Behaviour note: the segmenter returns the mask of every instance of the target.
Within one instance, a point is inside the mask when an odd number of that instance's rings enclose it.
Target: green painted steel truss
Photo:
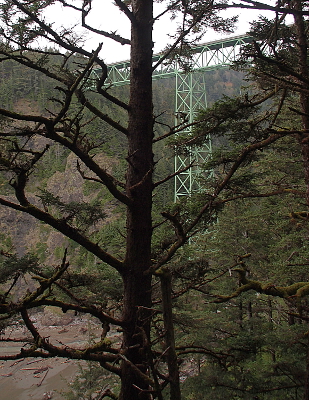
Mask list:
[[[181,61],[177,59],[160,61],[164,54],[158,54],[153,56],[153,66],[159,65],[154,70],[153,75],[153,79],[159,79],[171,77],[175,77],[176,83],[175,92],[175,124],[178,125],[181,119],[185,119],[188,124],[193,122],[199,110],[207,108],[207,89],[205,83],[204,71],[219,68],[227,68],[240,52],[240,46],[251,41],[251,38],[247,36],[239,36],[221,40],[202,44],[193,48],[190,61],[190,73],[183,72]],[[209,136],[206,140],[203,147],[188,147],[184,155],[175,155],[175,182],[174,201],[176,202],[184,196],[187,196],[200,189],[200,179],[202,175],[204,179],[207,172],[202,171],[203,164],[208,160],[212,153],[211,137]],[[108,65],[108,78],[106,83],[116,86],[129,84],[130,76],[130,61],[124,61]],[[184,133],[187,133],[189,138],[191,134],[191,128],[187,128]],[[212,172],[207,173],[211,176]],[[190,164],[191,168],[187,168]]]

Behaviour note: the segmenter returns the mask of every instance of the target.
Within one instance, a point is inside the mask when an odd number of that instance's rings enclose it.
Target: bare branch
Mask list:
[[[92,27],[86,23],[86,17],[88,16],[92,9],[91,1],[83,2],[82,8],[73,5],[68,3],[64,0],[59,0],[64,7],[70,8],[81,13],[82,17],[82,26],[92,32],[114,40],[114,41],[118,42],[123,45],[126,44],[130,44],[130,40],[126,39],[115,33],[110,33],[106,31]],[[87,5],[88,9],[86,10]]]
[[[82,349],[74,349],[67,346],[58,347],[51,344],[47,338],[42,337],[32,322],[26,310],[21,310],[22,317],[27,328],[34,338],[35,343],[29,350],[21,349],[20,354],[24,354],[24,356],[41,357],[45,358],[48,357],[54,357],[56,356],[73,359],[83,359],[85,360],[111,362],[116,361],[118,357],[118,351],[107,346],[104,340],[86,348]],[[37,351],[40,347],[44,351]],[[45,357],[41,355],[45,353]]]
[[[132,24],[136,23],[136,20],[134,15],[127,6],[122,0],[115,0],[115,3],[124,14],[128,17]]]
[[[106,187],[114,197],[123,203],[127,205],[131,204],[130,200],[124,193],[120,192],[117,188],[117,183],[111,175],[110,175],[94,161],[94,159],[88,154],[76,143],[72,142],[66,138],[61,136],[56,133],[54,129],[47,127],[46,137],[56,141],[57,142],[70,149],[86,166],[100,178]]]
[[[234,2],[231,4],[222,4],[221,7],[226,9],[231,8],[240,8],[256,10],[266,10],[273,11],[279,13],[285,14],[300,15],[309,15],[309,11],[299,11],[288,7],[284,8],[279,7],[256,1],[250,0],[239,0],[247,4],[238,3]]]
[[[118,131],[123,133],[128,136],[128,132],[126,128],[125,128],[119,123],[115,121],[106,114],[102,113],[99,109],[89,102],[84,93],[80,88],[76,92],[78,98],[81,104],[102,120],[106,122],[111,126],[118,130]]]
[[[53,39],[54,42],[65,49],[69,51],[76,52],[77,54],[81,54],[90,59],[93,53],[87,51],[83,48],[79,46],[74,45],[71,41],[65,40],[54,30],[52,29],[50,25],[41,20],[36,14],[32,12],[18,0],[12,0],[12,3],[21,11],[26,14],[29,18],[40,26],[46,33],[50,35],[50,38],[47,34],[46,38],[50,40]],[[105,66],[104,62],[97,57],[95,61],[102,67],[106,67]]]

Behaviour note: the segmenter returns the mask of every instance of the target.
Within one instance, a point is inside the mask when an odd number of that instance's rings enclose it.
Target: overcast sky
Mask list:
[[[113,3],[113,0],[95,0],[93,3],[93,10],[87,22],[91,25],[98,29],[102,29],[106,31],[114,31],[126,38],[130,38],[130,27],[127,19],[118,9]],[[101,55],[107,63],[111,63],[128,59],[130,50],[128,45],[121,46],[113,41],[98,35],[89,33],[87,36],[85,46],[89,49],[95,49],[101,41],[103,46]],[[164,17],[154,24],[154,53],[160,52],[171,40],[168,35],[176,25],[170,19],[168,15]],[[61,25],[67,28],[69,24],[79,23],[79,15],[58,5],[53,11],[48,13],[47,18],[50,22],[55,22],[56,25]],[[255,12],[243,10],[231,10],[222,12],[222,17],[239,14],[239,20],[236,31],[231,36],[245,34],[249,28],[249,22],[258,18],[259,11]],[[203,43],[227,37],[227,35],[220,34],[213,31],[209,30],[202,40]],[[158,13],[162,8],[162,4],[157,4],[155,11]]]

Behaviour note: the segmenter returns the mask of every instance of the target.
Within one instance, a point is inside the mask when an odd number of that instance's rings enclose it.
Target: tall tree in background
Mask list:
[[[278,7],[283,13],[276,13],[274,19],[263,18],[253,24],[250,33],[253,42],[244,47],[240,58],[236,63],[236,67],[247,73],[252,82],[245,94],[237,98],[224,98],[212,107],[201,114],[201,124],[197,127],[195,135],[189,140],[184,139],[185,144],[199,144],[203,142],[204,135],[210,132],[221,139],[222,146],[216,150],[211,164],[218,176],[229,181],[222,198],[222,203],[228,203],[236,199],[268,197],[280,194],[291,194],[303,199],[302,210],[293,210],[291,216],[306,223],[308,216],[308,133],[307,123],[308,113],[306,108],[308,103],[307,73],[308,75],[307,58],[308,46],[306,17],[308,10],[306,2],[290,2],[285,3],[279,2]],[[271,154],[266,157],[274,156],[286,142],[295,141],[294,150],[298,148],[302,161],[302,169],[297,168],[297,174],[303,173],[303,186],[297,186],[291,173],[284,165],[273,171],[264,169],[263,153],[256,153],[253,148],[270,148]],[[295,24],[289,25],[285,19],[292,14]],[[264,185],[259,179],[259,173],[266,177]],[[218,188],[218,179],[214,183]],[[284,10],[283,6],[287,6],[285,14]],[[301,206],[297,199],[297,207]]]
[[[203,379],[195,383],[209,392],[209,398],[231,397],[236,398],[280,398],[285,389],[285,396],[297,399],[309,399],[307,324],[295,325],[295,317],[308,322],[308,307],[305,297],[308,293],[308,124],[308,42],[307,1],[278,2],[278,5],[293,10],[293,25],[286,14],[276,13],[272,19],[262,18],[253,24],[250,33],[253,42],[245,47],[237,65],[242,71],[246,71],[251,84],[246,93],[238,98],[225,98],[200,115],[205,121],[203,128],[198,127],[192,142],[199,144],[210,130],[223,145],[216,150],[211,164],[218,176],[229,177],[233,166],[238,163],[237,171],[229,182],[221,199],[226,205],[217,225],[216,242],[209,250],[215,253],[208,258],[219,268],[228,265],[231,254],[243,254],[243,257],[235,257],[235,263],[230,272],[234,271],[238,279],[231,290],[231,278],[227,278],[221,290],[231,294],[218,296],[218,288],[207,288],[219,303],[230,302],[235,311],[228,310],[226,318],[221,314],[227,311],[219,307],[219,316],[211,338],[216,346],[225,338],[223,352],[239,360],[221,364],[222,378],[218,378],[219,372],[213,372],[205,367]],[[289,342],[298,347],[292,369],[289,363],[293,358],[284,359],[282,350],[274,348],[280,342],[275,339],[276,331]],[[259,145],[263,141],[271,145],[262,152],[252,153],[249,157],[241,158],[254,146]],[[238,323],[233,326],[228,319],[238,309]],[[264,323],[272,329],[268,334],[258,331]],[[277,297],[279,301],[270,297],[267,307],[265,294]],[[258,299],[249,295],[255,292],[261,294]],[[273,360],[263,352],[272,352]],[[272,378],[266,379],[265,372]],[[215,188],[219,180],[214,180]]]
[[[275,134],[279,140],[274,146],[274,155],[287,140],[295,143],[293,148],[298,149],[302,162],[302,169],[298,168],[297,173],[302,172],[303,178],[303,184],[293,182],[295,172],[285,170],[284,166],[278,168],[279,175],[266,180],[266,185],[260,185],[263,189],[257,196],[271,196],[277,193],[294,195],[296,199],[295,207],[291,213],[292,217],[301,221],[306,225],[308,220],[308,129],[308,61],[307,54],[308,50],[307,23],[305,15],[308,11],[306,2],[287,2],[288,9],[293,11],[294,24],[289,25],[285,19],[287,15],[278,15],[272,20],[264,18],[252,25],[251,33],[254,42],[244,48],[241,57],[237,64],[240,69],[247,69],[248,76],[256,82],[256,86],[253,90],[253,95],[247,94],[241,99],[224,103],[224,100],[218,107],[218,111],[228,110],[229,106],[238,112],[238,122],[229,117],[230,126],[225,119],[220,129],[228,135],[227,128],[231,127],[230,136],[236,147],[243,141],[252,145],[262,140],[268,140]],[[241,192],[243,197],[254,197],[254,191],[259,185],[254,185],[254,180],[248,180],[249,190],[235,189]],[[266,176],[263,165],[258,163],[249,170],[244,169],[246,173],[262,172]],[[259,158],[263,161],[263,155]],[[298,207],[304,208],[299,211]]]

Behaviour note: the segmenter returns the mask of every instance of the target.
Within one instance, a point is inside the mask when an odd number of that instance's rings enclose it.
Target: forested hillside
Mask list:
[[[49,150],[47,155],[41,163],[39,171],[31,177],[33,188],[49,192],[60,197],[64,202],[86,202],[90,199],[94,203],[96,198],[100,198],[106,210],[110,209],[109,218],[104,220],[104,227],[100,227],[101,235],[105,235],[117,242],[117,231],[124,224],[119,211],[117,218],[112,217],[115,207],[111,198],[105,192],[103,201],[95,184],[88,182],[83,183],[83,179],[76,167],[76,158],[71,155],[60,146],[55,143]],[[17,112],[33,114],[37,112],[46,113],[54,109],[53,97],[55,88],[52,80],[22,66],[11,62],[2,62],[0,80],[2,84],[0,95],[0,107],[11,107]],[[40,256],[41,261],[52,263],[59,259],[68,242],[63,243],[63,239],[61,235],[36,223],[34,219],[20,215],[14,211],[3,210],[1,221],[2,230],[6,231],[9,224],[12,235],[5,240],[9,243],[8,252],[11,245],[19,255],[23,255],[28,251],[33,251]],[[98,123],[90,128],[100,143],[100,153],[96,156],[105,167],[119,177],[126,166],[122,160],[125,155],[125,147],[122,140],[116,130],[111,129],[108,124]],[[224,95],[237,95],[240,91],[243,84],[243,73],[230,70],[226,68],[204,72],[207,89],[207,102],[209,106]],[[175,78],[154,81],[154,113],[161,111],[160,119],[163,123],[173,125],[175,117]],[[160,142],[157,146],[157,153],[158,163],[156,171],[156,176],[158,180],[174,172],[174,149],[172,144],[163,146]],[[159,208],[173,202],[174,182],[171,181],[161,187],[156,199]],[[114,88],[115,94],[125,100],[128,95],[128,87],[122,87]],[[164,128],[159,126],[157,135],[164,133]],[[115,117],[124,120],[125,116],[118,113]],[[113,113],[117,112],[113,107],[106,112]],[[71,62],[77,64],[78,59]],[[100,104],[103,110],[105,104]]]

